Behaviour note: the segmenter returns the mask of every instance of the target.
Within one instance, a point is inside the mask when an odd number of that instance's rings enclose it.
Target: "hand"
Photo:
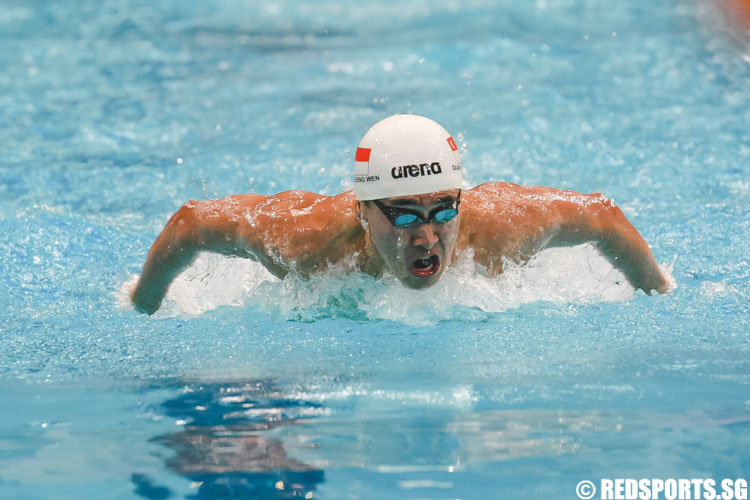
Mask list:
[[[163,294],[150,294],[137,285],[130,293],[131,300],[135,309],[139,312],[151,315],[159,309],[162,302]]]

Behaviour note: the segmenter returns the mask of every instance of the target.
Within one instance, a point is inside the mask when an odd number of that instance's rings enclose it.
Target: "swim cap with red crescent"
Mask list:
[[[373,125],[363,137],[355,154],[354,189],[357,199],[362,201],[410,195],[422,194],[460,188],[462,184],[462,170],[459,152],[455,141],[443,127],[431,119],[416,115],[393,115]]]

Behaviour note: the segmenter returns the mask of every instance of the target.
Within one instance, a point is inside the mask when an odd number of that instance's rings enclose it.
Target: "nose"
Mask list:
[[[414,245],[423,247],[428,250],[432,248],[438,241],[439,237],[435,231],[431,223],[424,223],[426,224],[421,224],[415,228],[415,232],[413,240]]]

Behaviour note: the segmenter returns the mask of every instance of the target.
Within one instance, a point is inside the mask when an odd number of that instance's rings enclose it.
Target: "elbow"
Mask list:
[[[585,196],[587,197],[585,204],[590,207],[594,210],[605,213],[613,211],[619,211],[619,209],[614,201],[610,199],[604,195],[598,192],[594,192]]]
[[[196,209],[199,202],[191,200],[181,206],[180,208],[173,216],[170,220],[170,224],[174,225],[179,226],[185,225],[186,223],[191,222],[195,219],[197,210]]]
[[[611,234],[620,230],[624,224],[629,225],[627,219],[622,211],[615,202],[600,193],[590,193],[586,203],[589,209],[590,219],[590,225],[595,231],[598,240],[606,239]]]
[[[188,246],[195,246],[199,244],[198,235],[196,231],[197,211],[197,206],[198,202],[192,200],[187,202],[172,216],[167,225],[168,232],[171,236],[171,240],[177,243],[179,247],[184,248]]]

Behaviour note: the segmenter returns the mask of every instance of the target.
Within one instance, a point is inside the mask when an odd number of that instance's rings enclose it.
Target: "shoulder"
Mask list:
[[[274,195],[262,195],[253,193],[233,195],[218,200],[190,200],[183,205],[180,211],[185,218],[234,220],[239,219],[254,221],[263,220],[270,223],[282,221],[307,221],[340,215],[356,208],[356,200],[347,193],[335,196],[327,196],[300,190],[284,191]]]
[[[508,210],[530,195],[530,191],[526,187],[507,182],[487,182],[479,185],[470,189],[462,191],[461,198],[461,208],[465,215],[481,214],[485,216],[491,213]]]
[[[282,192],[271,196],[250,193],[234,195],[215,200],[191,200],[185,203],[175,216],[181,221],[204,225],[232,224],[247,230],[255,230],[266,227],[283,231],[286,226],[305,227],[311,229],[329,227],[330,223],[348,214],[356,220],[356,200],[347,193],[335,196],[327,196],[305,191],[295,190]]]
[[[306,191],[285,191],[267,198],[256,205],[248,215],[250,219],[274,232],[276,238],[280,241],[287,241],[294,246],[305,247],[320,247],[334,235],[353,226],[358,226],[356,200],[352,192],[348,192],[333,196],[322,195]]]
[[[234,195],[219,199],[211,200],[189,200],[182,206],[180,210],[187,213],[196,218],[208,218],[231,217],[236,213],[255,206],[268,197],[256,194],[241,194],[239,195]]]
[[[575,193],[545,186],[528,186],[520,185],[508,182],[501,182],[497,181],[484,183],[465,191],[478,199],[490,202],[514,202],[519,200],[558,196],[563,193]]]
[[[514,183],[497,181],[485,182],[467,190],[466,192],[478,194],[497,194],[516,191],[524,189],[524,187]]]
[[[348,192],[333,196],[328,196],[301,190],[283,192],[271,196],[256,206],[253,215],[285,223],[292,223],[300,227],[304,227],[308,230],[320,229],[324,230],[340,224],[345,219],[356,220],[356,200],[352,192]]]
[[[333,196],[326,196],[303,191],[288,191],[271,197],[253,214],[252,218],[267,237],[268,247],[275,249],[282,259],[304,274],[314,273],[332,263],[341,261],[362,248],[364,232],[357,218],[357,204],[353,193],[349,192]]]
[[[470,202],[470,208],[501,207],[507,208],[518,207],[531,209],[549,207],[562,203],[584,206],[595,204],[611,204],[609,200],[599,192],[588,194],[545,186],[523,186],[507,182],[488,182],[477,186],[466,191],[466,197]],[[462,204],[464,197],[462,193]]]
[[[277,210],[293,210],[300,214],[304,211],[306,213],[314,213],[336,209],[341,209],[351,206],[356,207],[356,200],[351,191],[333,196],[324,195],[302,190],[290,190],[266,197],[265,201],[262,205],[266,207],[271,207]]]

